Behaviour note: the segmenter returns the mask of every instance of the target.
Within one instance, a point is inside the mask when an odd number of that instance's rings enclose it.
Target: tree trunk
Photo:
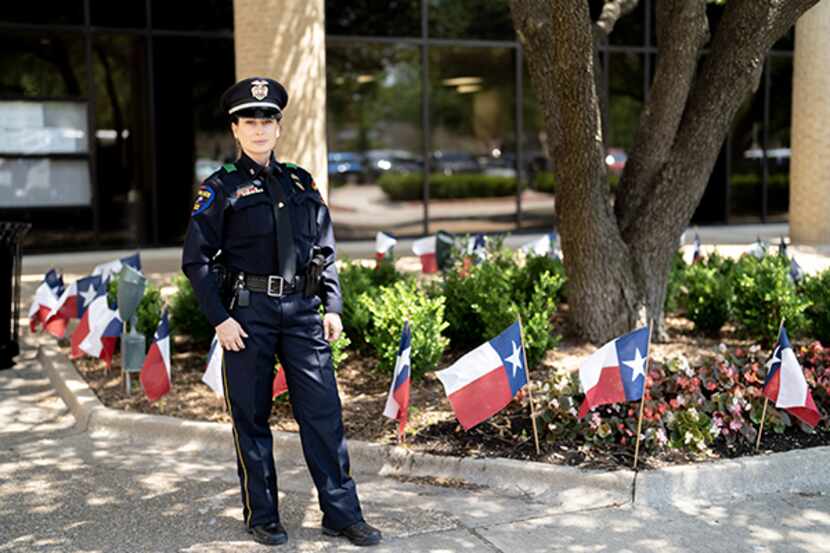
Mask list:
[[[705,14],[706,0],[657,0],[659,59],[648,104],[643,112],[634,145],[614,203],[608,188],[596,86],[592,26],[586,1],[576,0],[554,3],[547,0],[511,0],[511,10],[517,34],[526,52],[531,79],[542,107],[558,185],[557,204],[572,320],[578,332],[594,342],[605,341],[651,319],[656,323],[658,340],[663,334],[663,307],[672,257],[701,197],[736,110],[757,87],[767,51],[816,0],[730,0],[710,46],[710,53],[702,64],[697,60],[710,35]]]

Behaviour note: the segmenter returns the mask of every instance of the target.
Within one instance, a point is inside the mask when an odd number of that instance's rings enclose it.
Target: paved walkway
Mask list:
[[[226,450],[198,450],[114,434],[88,433],[80,430],[28,349],[15,370],[0,371],[0,552],[243,552],[272,550],[251,542],[242,527],[238,487],[231,443]],[[361,474],[355,469],[367,519],[382,529],[387,539],[377,552],[580,552],[597,551],[620,552],[830,552],[830,501],[826,494],[766,496],[742,503],[713,505],[688,504],[658,511],[627,505],[567,512],[561,506],[542,497],[507,496],[489,489],[461,489]],[[317,551],[358,550],[319,533],[320,516],[312,485],[303,466],[280,466],[280,498],[282,519],[290,534],[289,544],[273,551]]]

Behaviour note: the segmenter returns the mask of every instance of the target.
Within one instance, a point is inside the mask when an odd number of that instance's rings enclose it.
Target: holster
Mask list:
[[[305,283],[304,296],[309,297],[320,294],[322,289],[322,278],[323,272],[326,267],[326,257],[319,247],[314,247],[311,253],[311,257],[306,268],[305,279]]]
[[[229,306],[233,291],[229,272],[220,255],[213,258],[210,262],[208,267],[211,275],[215,282],[220,294],[223,304],[226,308]]]

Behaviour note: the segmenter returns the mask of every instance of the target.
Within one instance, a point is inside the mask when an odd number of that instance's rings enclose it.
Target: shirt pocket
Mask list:
[[[229,210],[226,231],[227,237],[233,240],[239,238],[247,238],[272,234],[274,229],[272,207],[270,200],[267,195],[263,192],[241,198],[234,202]]]
[[[295,204],[293,212],[294,227],[302,237],[309,241],[314,242],[317,237],[319,229],[318,221],[318,217],[323,204],[319,198],[310,194],[296,194],[293,199]]]

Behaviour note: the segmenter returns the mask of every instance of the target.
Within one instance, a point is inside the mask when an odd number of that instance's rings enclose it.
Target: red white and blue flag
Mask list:
[[[102,359],[109,368],[118,340],[122,332],[123,324],[118,314],[117,310],[110,308],[107,298],[107,287],[103,280],[95,290],[95,295],[90,302],[71,338],[71,358],[78,358],[85,354]]]
[[[29,327],[31,332],[35,332],[39,326],[47,327],[48,316],[52,309],[57,305],[59,298],[64,290],[63,276],[54,269],[50,269],[45,275],[43,280],[36,290],[28,315],[29,319]]]
[[[68,325],[68,321],[75,318],[81,319],[84,313],[93,300],[97,295],[97,289],[101,286],[102,282],[101,276],[88,276],[80,279],[73,283],[65,289],[58,301],[56,306],[50,311],[47,321],[47,330],[55,324],[55,321],[62,320],[64,327]],[[59,338],[63,338],[63,334],[59,335],[53,332],[52,334]]]
[[[164,309],[158,326],[140,373],[140,381],[147,397],[151,401],[156,401],[168,393],[171,387],[170,335],[167,309]]]
[[[430,274],[438,271],[437,256],[437,235],[431,235],[414,241],[412,245],[412,251],[421,259],[422,271],[425,274]]]
[[[402,437],[408,418],[408,414],[410,395],[411,371],[411,331],[408,320],[404,325],[396,360],[393,376],[383,415],[399,422],[398,434]]]
[[[642,327],[606,343],[580,364],[579,373],[582,388],[585,393],[585,398],[579,410],[579,417],[583,417],[594,407],[605,404],[638,400],[642,398],[644,392],[649,352],[649,327]]]
[[[397,241],[395,237],[389,234],[379,231],[376,233],[376,245],[375,250],[377,266],[379,266],[381,262],[392,249],[396,245]]]
[[[201,380],[210,387],[218,397],[224,397],[224,388],[222,368],[224,351],[219,342],[216,334],[211,343],[205,372]]]
[[[764,386],[764,395],[775,403],[776,407],[786,409],[788,413],[796,417],[811,427],[815,427],[821,417],[812,396],[800,365],[791,346],[786,330],[782,326],[772,358],[767,363],[768,370]]]
[[[520,327],[517,321],[496,337],[466,354],[448,368],[436,373],[443,386],[457,418],[466,431],[504,408],[527,382],[527,378],[523,360],[524,356]]]
[[[140,253],[138,253],[119,259],[97,265],[93,270],[92,275],[95,276],[101,276],[103,281],[108,282],[112,277],[120,272],[124,265],[128,265],[140,272],[142,268],[141,266]]]

